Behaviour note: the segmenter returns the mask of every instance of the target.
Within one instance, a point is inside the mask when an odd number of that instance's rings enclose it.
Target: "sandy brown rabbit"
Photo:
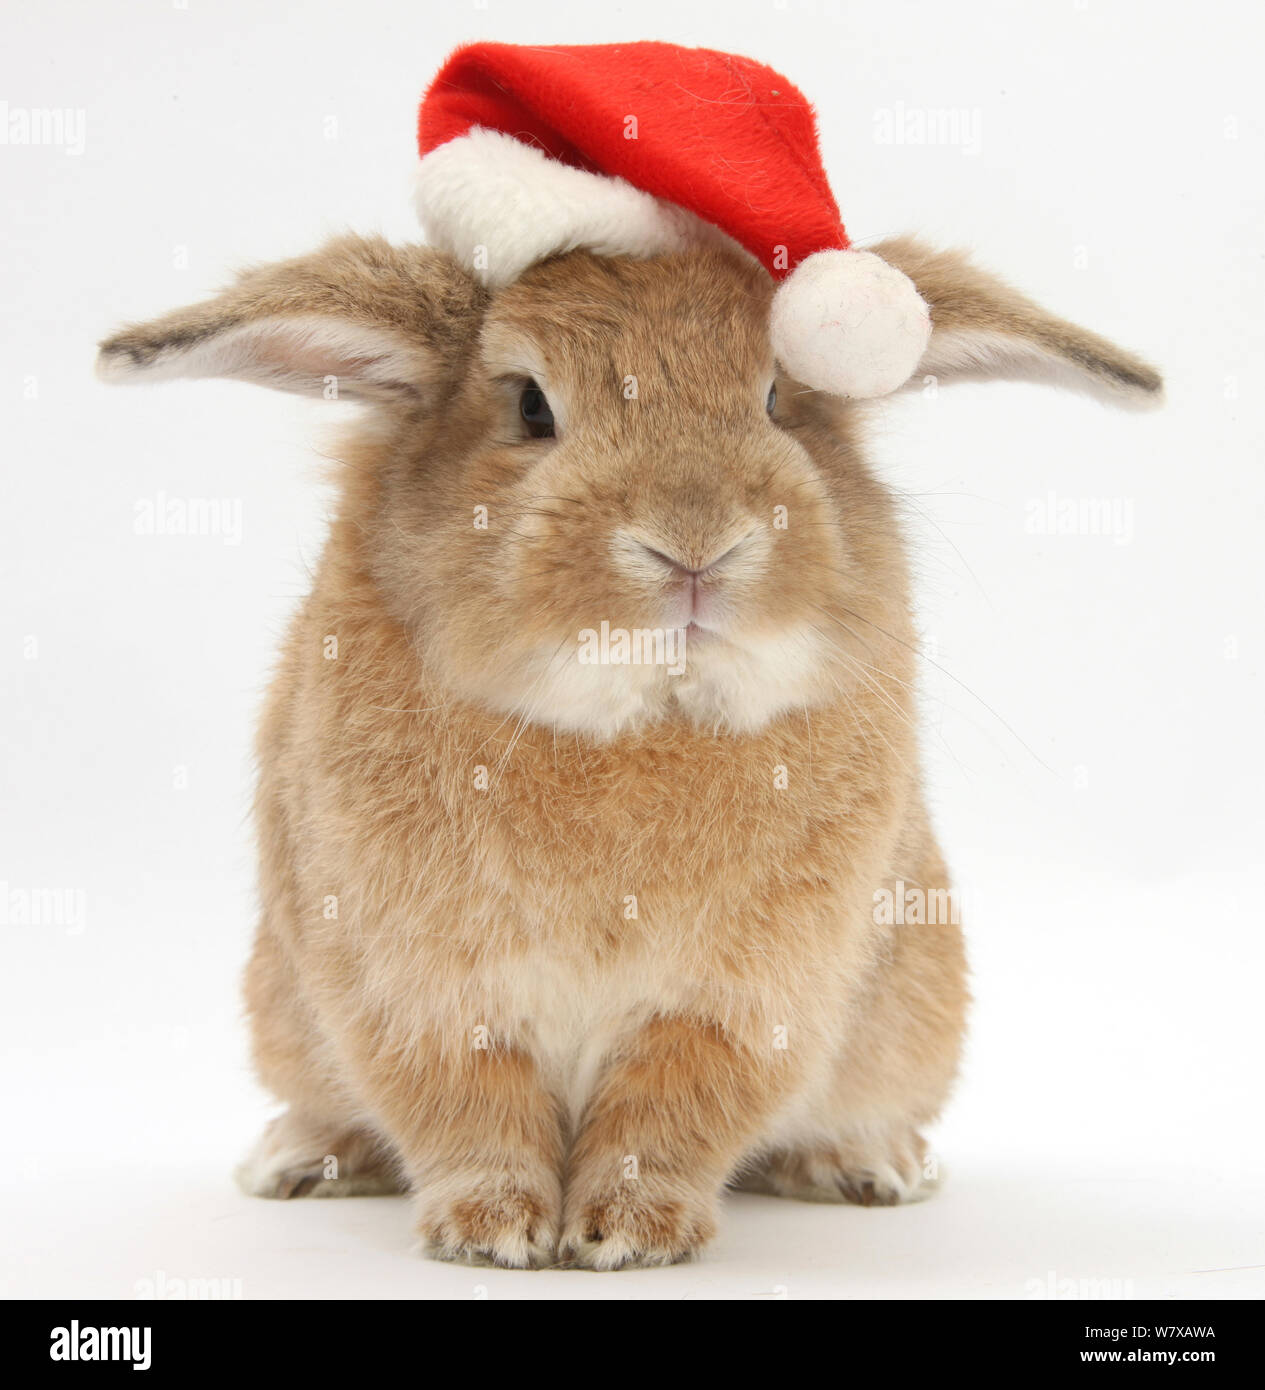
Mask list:
[[[772,280],[749,259],[713,248],[639,260],[577,251],[547,260],[493,293],[436,250],[346,237],[305,258],[250,272],[217,300],[117,334],[101,348],[108,379],[233,376],[313,395],[356,397],[368,407],[342,446],[341,502],[312,589],[290,633],[259,736],[263,911],[246,985],[259,1075],[289,1110],[271,1126],[240,1174],[246,1190],[266,1197],[412,1190],[425,1245],[438,1256],[528,1267],[564,1262],[601,1269],[679,1261],[707,1242],[728,1182],[809,1200],[893,1203],[925,1186],[923,1129],[942,1107],[957,1068],[967,997],[961,935],[953,921],[895,927],[876,905],[898,879],[942,903],[948,880],[920,795],[911,695],[917,675],[907,564],[894,500],[866,466],[853,408],[780,376],[767,339]],[[932,310],[934,335],[918,376],[1009,375],[1045,368],[1125,400],[1158,392],[1156,373],[1101,339],[1050,316],[958,257],[896,240],[876,249],[913,279]],[[620,632],[641,634],[643,662],[620,662]]]

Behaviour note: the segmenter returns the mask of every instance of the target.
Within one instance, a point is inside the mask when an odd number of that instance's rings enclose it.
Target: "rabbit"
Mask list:
[[[814,1202],[897,1203],[923,1197],[935,1182],[923,1134],[942,1109],[956,1076],[969,1001],[957,912],[898,926],[882,895],[912,884],[943,905],[952,890],[923,799],[913,719],[918,645],[898,503],[865,461],[862,408],[788,379],[768,346],[772,278],[750,258],[714,245],[637,258],[573,250],[540,261],[507,286],[489,290],[444,251],[348,235],[307,256],[247,272],[219,298],[119,332],[100,345],[100,374],[111,382],[221,376],[363,405],[338,448],[341,497],[312,586],[286,641],[258,736],[262,914],[244,982],[257,1075],[285,1109],[237,1174],[245,1192],[272,1198],[411,1192],[422,1250],[436,1258],[517,1268],[661,1266],[694,1256],[714,1234],[723,1192],[736,1186]],[[1158,396],[1157,372],[1101,338],[1052,316],[955,253],[896,238],[874,249],[911,278],[932,311],[931,341],[913,381],[1043,375],[1128,403]],[[667,662],[667,633],[684,645],[676,670]]]

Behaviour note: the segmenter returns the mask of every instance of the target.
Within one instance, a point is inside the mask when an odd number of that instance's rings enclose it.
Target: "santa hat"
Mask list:
[[[805,97],[778,72],[748,59],[715,51],[644,42],[614,45],[541,47],[479,42],[457,50],[440,70],[422,102],[419,115],[419,213],[430,243],[447,250],[494,287],[510,283],[530,265],[550,255],[582,247],[598,254],[648,256],[709,242],[739,244],[780,281],[770,317],[774,351],[788,373],[812,388],[847,397],[874,397],[896,389],[914,373],[931,334],[928,309],[907,277],[872,253],[852,250],[821,162],[814,114]]]

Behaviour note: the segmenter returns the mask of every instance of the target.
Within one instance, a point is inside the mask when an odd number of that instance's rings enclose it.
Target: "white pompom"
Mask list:
[[[771,336],[776,357],[791,376],[814,389],[845,397],[870,398],[894,392],[912,376],[926,349],[931,330],[929,309],[908,277],[873,253],[849,250],[829,250],[810,255],[786,279],[775,294],[771,314]]]

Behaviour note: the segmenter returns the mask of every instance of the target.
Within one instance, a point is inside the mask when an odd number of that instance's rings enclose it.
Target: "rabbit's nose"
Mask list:
[[[696,577],[702,573],[703,567],[693,567],[688,559],[683,559],[664,550],[647,544],[643,542],[638,542],[642,550],[653,560],[661,563],[670,570],[677,572],[688,577]]]
[[[750,536],[750,530],[736,540],[707,551],[700,549],[683,550],[669,549],[660,544],[651,544],[645,540],[637,539],[637,544],[646,557],[654,560],[673,572],[691,578],[697,578],[717,570],[739,550]]]

